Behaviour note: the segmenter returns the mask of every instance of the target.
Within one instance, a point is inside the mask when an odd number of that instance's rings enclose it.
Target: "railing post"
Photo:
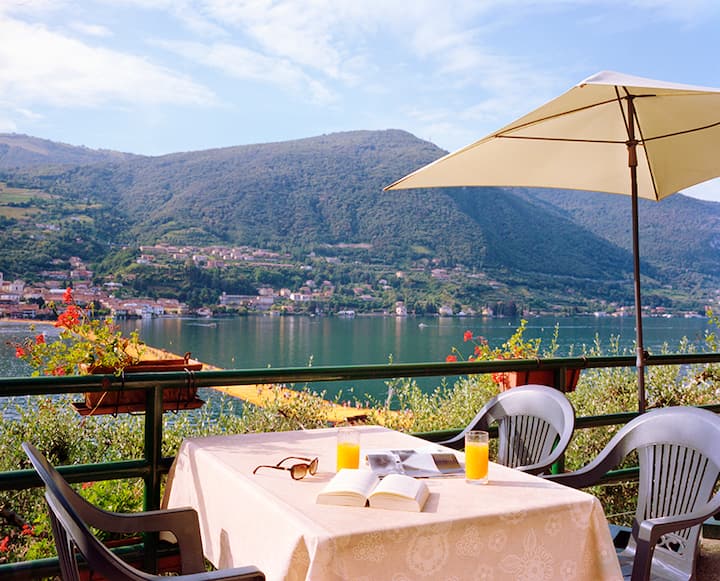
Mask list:
[[[554,369],[555,381],[555,387],[563,393],[567,393],[567,368],[564,366]],[[564,458],[564,454],[550,467],[551,474],[559,474],[563,473],[565,469]]]
[[[146,390],[145,433],[145,459],[149,466],[149,471],[145,477],[144,510],[155,510],[160,508],[160,490],[161,486],[160,471],[160,464],[162,449],[163,388],[157,385]],[[147,571],[157,573],[158,533],[144,533],[145,547],[145,566]]]

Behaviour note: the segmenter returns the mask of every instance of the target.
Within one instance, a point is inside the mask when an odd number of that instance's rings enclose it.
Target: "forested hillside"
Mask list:
[[[123,160],[137,157],[130,154],[107,150],[97,150],[60,143],[19,134],[0,134],[0,169],[14,169],[32,166],[59,165],[70,166]]]
[[[4,159],[13,159],[20,168],[2,170],[0,177],[9,187],[44,193],[47,198],[36,209],[67,216],[61,231],[84,241],[86,259],[118,265],[111,257],[123,244],[133,248],[141,244],[244,245],[287,252],[300,262],[311,253],[347,262],[403,268],[421,265],[450,268],[459,265],[530,294],[535,291],[563,296],[572,288],[583,297],[609,295],[630,296],[631,250],[629,197],[603,194],[499,188],[471,188],[383,192],[383,186],[446,153],[435,146],[400,130],[347,132],[286,142],[242,146],[153,157],[134,156],[45,144],[43,165],[28,152],[28,137],[0,135],[0,147],[6,147]],[[649,293],[684,292],[697,298],[716,284],[720,253],[718,242],[720,211],[719,205],[677,195],[658,204],[641,203],[643,269]],[[20,276],[23,266],[0,258],[0,268]],[[60,237],[48,229],[38,238],[58,241]],[[455,289],[460,296],[468,289]]]

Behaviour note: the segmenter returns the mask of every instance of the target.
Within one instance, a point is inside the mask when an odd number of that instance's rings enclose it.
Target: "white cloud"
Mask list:
[[[509,18],[506,1],[453,1],[452,5],[440,7],[432,0],[401,1],[397,0],[317,0],[306,2],[291,0],[204,0],[204,10],[207,15],[248,37],[262,54],[284,58],[300,67],[309,75],[313,71],[349,87],[378,86],[374,75],[381,75],[386,62],[406,61],[425,70],[421,76],[415,76],[414,83],[426,79],[436,83],[442,81],[449,90],[481,85],[487,91],[506,90],[510,87],[518,88],[517,79],[522,78],[525,84],[541,83],[550,87],[550,82],[531,73],[531,64],[516,61],[484,46],[485,30],[472,23],[477,21],[478,15],[500,9]],[[387,46],[400,49],[395,55],[382,52]]]
[[[77,21],[70,24],[70,28],[84,35],[100,38],[112,36],[112,32],[106,27],[101,25],[86,23]]]
[[[468,144],[546,101],[589,73],[584,61],[602,57],[581,49],[562,58],[537,46],[529,49],[516,39],[526,27],[547,24],[547,35],[575,21],[599,23],[603,31],[621,22],[629,35],[650,23],[665,20],[689,28],[704,15],[720,11],[718,0],[508,0],[452,0],[444,4],[431,0],[157,0],[0,0],[0,99],[11,102],[2,114],[14,116],[22,128],[18,106],[41,112],[52,123],[54,113],[42,105],[115,107],[146,103],[198,105],[236,99],[240,79],[256,83],[246,105],[250,111],[264,87],[276,105],[292,112],[297,102],[318,104],[317,113],[309,110],[307,134],[328,130],[326,123],[347,130],[353,122],[374,127],[404,127],[450,150]],[[178,70],[198,72],[205,83],[218,82],[218,95]],[[630,9],[635,17],[617,21],[618,8]],[[559,47],[548,37],[548,49]],[[163,113],[171,120],[169,107]]]
[[[49,30],[44,25],[33,25],[0,16],[0,80],[0,99],[16,102],[20,106],[26,107],[31,104],[44,104],[65,107],[84,107],[105,104],[179,104],[206,105],[214,103],[215,97],[210,90],[177,73],[150,63],[146,59],[112,50],[94,47],[77,40]]]
[[[18,108],[14,111],[16,111],[18,115],[25,119],[32,121],[38,121],[44,118],[44,115],[28,109],[22,108]]]
[[[343,61],[355,56],[344,46],[343,35],[346,29],[352,28],[354,23],[343,19],[343,1],[331,2],[324,0],[309,2],[293,2],[283,1],[270,3],[262,0],[241,1],[207,0],[204,4],[208,15],[246,34],[263,53],[285,58],[305,68],[313,68],[332,79],[353,78],[343,66]]]
[[[6,13],[8,14],[36,16],[43,15],[65,9],[70,0],[3,0],[0,4],[0,14]]]
[[[215,22],[204,15],[205,9],[203,0],[97,0],[112,5],[115,9],[119,6],[131,9],[140,9],[146,12],[150,11],[163,12],[175,18],[190,32],[201,36],[211,37],[226,36],[223,21]]]
[[[631,0],[628,4],[650,12],[655,12],[659,17],[684,24],[689,25],[704,21],[710,14],[717,14],[720,10],[720,4],[715,0],[683,0],[681,3],[676,0]]]
[[[300,95],[307,95],[310,101],[322,104],[332,103],[335,98],[332,92],[322,83],[305,74],[302,69],[287,59],[272,57],[235,45],[224,43],[208,45],[186,42],[158,42],[156,44],[197,63],[220,70],[227,75],[237,78],[258,81],[276,85]]]
[[[0,115],[0,133],[12,133],[17,132],[17,124],[11,119]]]

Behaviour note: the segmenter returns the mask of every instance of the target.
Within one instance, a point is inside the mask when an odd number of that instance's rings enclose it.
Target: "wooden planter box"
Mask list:
[[[547,385],[545,386],[555,387],[555,372],[552,370],[533,370],[529,371],[507,372],[493,374],[493,381],[499,385],[503,392],[514,387],[532,384]],[[574,391],[577,385],[581,370],[579,369],[573,369],[571,370],[566,370],[566,376],[565,391],[570,392]]]
[[[75,405],[76,409],[83,415],[97,415],[110,413],[133,412],[144,411],[146,406],[146,390],[128,390],[97,392],[86,392],[84,404]],[[202,369],[203,364],[190,359],[189,354],[184,358],[148,360],[124,368],[124,374],[158,372],[197,371]],[[195,409],[205,403],[197,398],[197,387],[188,382],[178,387],[166,387],[163,391],[163,406],[165,410],[186,409]],[[90,373],[95,375],[108,374],[115,374],[115,369],[99,366],[90,369]]]

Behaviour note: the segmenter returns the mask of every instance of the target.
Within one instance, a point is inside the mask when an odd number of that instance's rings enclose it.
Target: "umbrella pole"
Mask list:
[[[642,313],[640,283],[639,241],[638,207],[637,184],[634,179],[634,191],[632,197],[634,271],[634,287],[636,319],[636,360],[638,391],[638,413],[644,413],[646,405],[645,390],[645,357],[642,322]],[[634,168],[630,172],[635,173]]]
[[[639,230],[638,207],[637,162],[637,143],[634,126],[635,116],[633,98],[630,94],[627,99],[628,103],[628,143],[627,141],[631,186],[632,220],[633,254],[634,286],[636,329],[636,359],[638,394],[638,412],[642,414],[646,409],[645,386],[645,356],[643,334],[640,280]]]

